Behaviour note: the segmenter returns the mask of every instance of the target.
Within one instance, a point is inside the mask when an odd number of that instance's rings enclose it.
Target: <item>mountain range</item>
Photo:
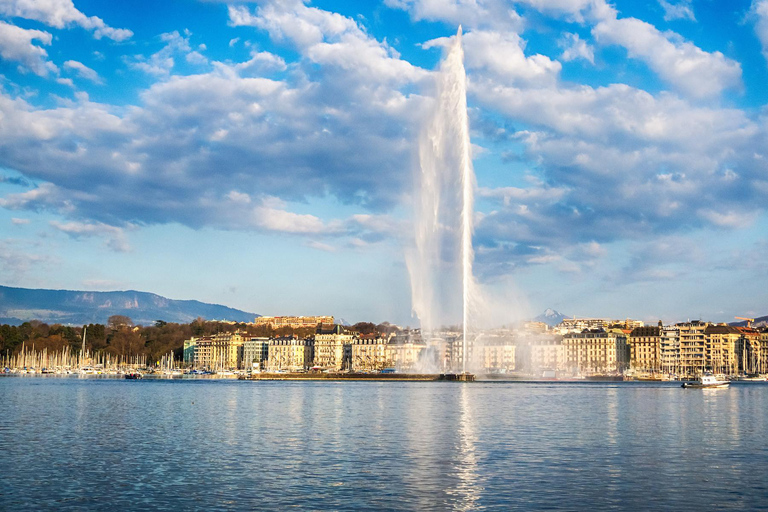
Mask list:
[[[123,315],[129,317],[136,325],[147,325],[159,320],[178,323],[188,323],[199,317],[209,320],[218,320],[242,322],[252,322],[257,315],[221,305],[204,303],[196,300],[173,300],[151,293],[136,291],[110,291],[106,292],[36,289],[19,288],[0,286],[0,324],[18,325],[28,320],[39,320],[49,324],[82,325],[92,323],[106,324],[109,317],[113,315]]]

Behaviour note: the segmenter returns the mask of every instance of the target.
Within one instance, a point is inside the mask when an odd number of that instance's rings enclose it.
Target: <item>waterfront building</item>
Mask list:
[[[705,370],[707,365],[706,350],[706,340],[705,331],[709,323],[697,320],[683,323],[678,323],[680,349],[679,356],[679,371],[681,375],[690,378],[698,376]]]
[[[334,325],[334,316],[279,316],[275,317],[269,316],[263,316],[261,317],[256,317],[254,321],[254,325],[259,326],[267,326],[273,329],[286,328],[315,328],[321,325]]]
[[[482,344],[483,364],[483,369],[485,373],[506,373],[516,370],[516,358],[515,360],[516,349],[515,345],[501,340],[490,340]]]
[[[661,347],[661,360],[662,372],[668,375],[675,375],[679,373],[680,353],[680,342],[679,329],[676,325],[662,326],[660,343]]]
[[[387,359],[392,362],[394,367],[401,371],[406,372],[417,370],[422,353],[426,349],[426,344],[422,338],[420,330],[406,330],[399,333],[391,338],[387,346]]]
[[[758,373],[759,369],[760,353],[760,334],[756,329],[749,327],[736,327],[740,335],[738,350],[739,354],[739,372],[746,374],[751,374]]]
[[[353,371],[379,371],[385,368],[393,367],[394,363],[388,359],[388,354],[387,347],[390,336],[383,337],[379,334],[362,334],[352,340],[351,347],[351,362]]]
[[[221,333],[194,339],[194,361],[193,363],[196,368],[202,368],[214,370],[231,370],[240,368],[242,360],[242,351],[244,340],[243,334],[239,332],[233,333]]]
[[[269,338],[263,337],[246,337],[243,344],[243,369],[256,369],[261,370],[266,369],[269,352]]]
[[[724,324],[717,325],[708,325],[705,330],[705,342],[706,362],[707,368],[714,372],[729,375],[734,375],[738,373],[739,367],[739,354],[742,343],[742,334],[737,328]]]
[[[757,371],[761,374],[765,374],[768,370],[768,328],[764,328],[761,333],[760,331],[759,340],[758,367]]]
[[[351,368],[352,350],[352,344],[356,336],[355,334],[348,332],[340,325],[335,325],[329,328],[325,326],[318,327],[314,338],[314,365],[321,368],[336,371],[345,370]]]
[[[628,341],[630,352],[630,367],[636,371],[645,374],[655,374],[661,371],[662,365],[661,347],[662,323],[660,320],[658,326],[651,326],[635,327],[630,333],[628,337]]]
[[[563,336],[562,342],[564,349],[565,364],[567,369],[574,374],[584,373],[589,374],[613,374],[621,372],[628,368],[629,358],[629,350],[626,336],[620,332],[610,332],[594,330],[578,333],[569,333]]]
[[[310,368],[313,362],[313,342],[312,338],[300,338],[294,335],[275,337],[268,340],[268,351],[266,367],[268,371],[288,371],[293,372],[304,371]]]
[[[184,341],[183,348],[183,362],[188,365],[194,364],[194,354],[196,343],[197,338],[194,337]]]

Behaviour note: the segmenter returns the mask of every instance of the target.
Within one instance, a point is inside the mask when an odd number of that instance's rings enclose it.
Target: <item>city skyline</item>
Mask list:
[[[339,1],[173,2],[120,5],[62,0],[36,4],[9,0],[0,5],[0,285],[81,290],[137,289],[176,299],[198,299],[265,315],[333,315],[351,322],[366,320],[412,325],[410,289],[403,253],[411,235],[410,204],[418,137],[433,91],[433,73],[456,26],[463,25],[473,163],[477,178],[474,249],[476,274],[499,297],[511,320],[533,317],[549,306],[570,315],[676,321],[691,317],[731,322],[734,315],[762,317],[767,297],[766,250],[768,172],[765,161],[768,39],[768,1],[607,3],[599,0],[485,2],[389,0],[364,5]]]

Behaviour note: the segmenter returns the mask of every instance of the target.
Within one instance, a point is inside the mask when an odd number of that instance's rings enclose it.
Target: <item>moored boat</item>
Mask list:
[[[696,381],[683,382],[682,387],[684,388],[724,388],[729,386],[729,380],[721,379],[710,373],[702,374]]]

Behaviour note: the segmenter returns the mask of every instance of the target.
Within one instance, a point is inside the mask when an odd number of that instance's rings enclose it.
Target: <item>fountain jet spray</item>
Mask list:
[[[454,321],[460,308],[462,325],[462,371],[467,372],[467,340],[471,330],[473,304],[477,291],[472,269],[473,263],[472,235],[475,176],[472,165],[466,97],[466,75],[463,63],[462,30],[460,26],[437,75],[437,88],[435,108],[422,133],[419,144],[419,167],[416,178],[416,200],[414,210],[415,248],[407,258],[412,287],[413,312],[419,317],[423,331],[428,333],[442,323]],[[460,304],[456,304],[452,297],[461,295]]]

